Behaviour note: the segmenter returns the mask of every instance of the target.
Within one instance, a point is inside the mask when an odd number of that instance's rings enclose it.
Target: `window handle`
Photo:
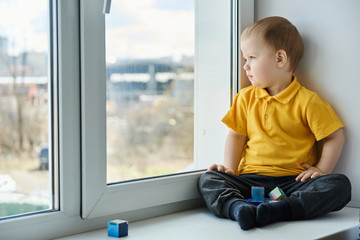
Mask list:
[[[111,4],[111,0],[104,0],[103,10],[103,14],[109,14],[110,12]]]

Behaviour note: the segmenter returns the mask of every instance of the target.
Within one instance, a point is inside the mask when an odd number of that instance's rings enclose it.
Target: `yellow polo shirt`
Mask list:
[[[305,170],[300,164],[305,163],[313,165],[317,162],[315,142],[324,138],[344,126],[334,112],[329,104],[323,100],[315,93],[300,85],[295,76],[293,81],[285,90],[274,96],[270,96],[265,89],[262,89],[251,86],[243,89],[238,93],[231,108],[222,120],[227,126],[236,132],[248,138],[238,170],[238,174],[255,174],[275,176],[297,175]]]

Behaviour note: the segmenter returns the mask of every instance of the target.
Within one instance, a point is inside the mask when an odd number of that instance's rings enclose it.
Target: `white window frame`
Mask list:
[[[60,210],[58,211],[0,220],[0,239],[29,239],[29,235],[39,239],[51,239],[104,227],[107,221],[120,216],[130,221],[146,218],[196,206],[200,202],[196,187],[197,179],[201,173],[192,173],[114,185],[106,186],[105,137],[105,107],[99,107],[105,100],[91,99],[91,93],[98,97],[98,90],[104,91],[104,86],[97,86],[96,79],[88,72],[89,66],[102,67],[93,73],[105,84],[105,60],[104,43],[104,16],[101,15],[103,0],[61,1],[55,7],[58,17],[58,51],[59,133],[59,178]],[[222,162],[224,141],[227,130],[219,121],[228,109],[230,100],[231,64],[230,28],[231,2],[236,0],[196,0],[196,20],[195,99],[195,156],[194,154],[196,168],[206,168],[212,162]],[[97,54],[98,60],[89,58],[87,50]],[[93,107],[103,114],[95,115],[91,113]],[[101,10],[91,17],[94,6]],[[97,49],[89,50],[93,43]],[[91,29],[100,27],[97,33]],[[96,118],[88,121],[92,117]]]

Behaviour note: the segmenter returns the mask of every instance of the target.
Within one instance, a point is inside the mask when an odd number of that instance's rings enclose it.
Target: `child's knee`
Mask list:
[[[347,176],[346,176],[343,174],[334,174],[337,180],[338,183],[339,181],[339,187],[342,191],[343,194],[348,196],[348,197],[350,201],[351,195],[351,183]]]
[[[330,174],[325,176],[329,176],[339,187],[340,188],[344,189],[344,191],[348,191],[351,192],[351,183],[347,176],[343,174]]]
[[[198,184],[199,188],[204,185],[204,184],[210,180],[214,177],[214,171],[207,171],[201,175],[198,181]]]
[[[337,193],[337,195],[342,196],[342,198],[347,204],[351,199],[351,183],[347,176],[346,176],[343,174],[328,174],[330,175],[325,175],[327,182],[328,180],[333,187],[334,185],[334,187],[333,191]]]
[[[216,182],[221,179],[223,178],[221,173],[217,171],[207,171],[201,175],[198,181],[198,186],[199,190],[203,189],[204,188],[210,188],[215,185],[217,185]]]

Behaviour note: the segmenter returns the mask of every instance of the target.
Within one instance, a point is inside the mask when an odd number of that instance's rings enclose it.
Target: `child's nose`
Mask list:
[[[249,70],[250,68],[248,63],[245,63],[243,67],[244,70]]]

